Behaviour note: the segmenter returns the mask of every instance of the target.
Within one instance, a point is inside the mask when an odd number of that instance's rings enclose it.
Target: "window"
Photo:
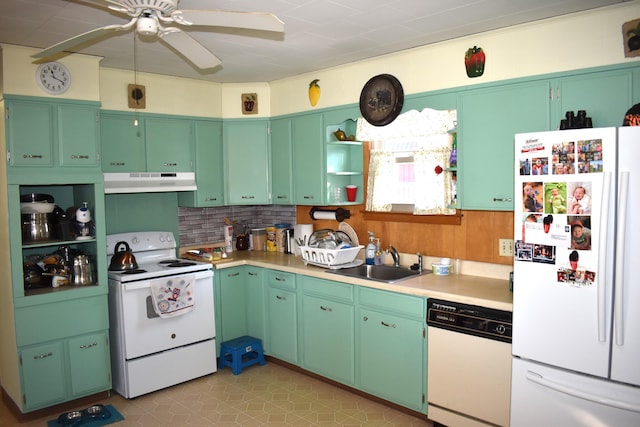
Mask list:
[[[401,115],[392,123],[383,127],[374,127],[361,118],[358,122],[358,140],[371,141],[371,148],[366,200],[366,210],[372,212],[408,212],[418,215],[453,215],[457,210],[450,205],[455,199],[454,178],[449,168],[449,160],[453,137],[451,133],[455,128],[456,114],[455,110],[441,111],[426,109],[420,112],[414,110]]]

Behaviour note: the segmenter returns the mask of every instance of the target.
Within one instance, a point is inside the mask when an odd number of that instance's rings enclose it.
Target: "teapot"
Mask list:
[[[116,243],[114,250],[114,254],[112,257],[109,268],[110,271],[118,271],[133,270],[138,268],[138,265],[134,256],[127,242],[123,241],[120,241]],[[124,250],[119,250],[120,246],[124,246]]]

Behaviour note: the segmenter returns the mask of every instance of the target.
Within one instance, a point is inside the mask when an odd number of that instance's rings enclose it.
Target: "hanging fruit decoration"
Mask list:
[[[471,78],[478,77],[482,75],[484,71],[485,61],[485,53],[481,47],[474,46],[473,48],[470,48],[466,51],[464,60],[467,76]]]
[[[321,94],[321,90],[319,85],[317,84],[319,80],[320,79],[315,79],[310,82],[308,91],[308,95],[311,106],[316,106],[319,100]]]

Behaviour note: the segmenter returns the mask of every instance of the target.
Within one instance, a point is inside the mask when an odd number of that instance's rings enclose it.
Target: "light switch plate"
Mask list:
[[[512,239],[499,239],[499,256],[504,256],[513,257],[514,255],[514,240]]]

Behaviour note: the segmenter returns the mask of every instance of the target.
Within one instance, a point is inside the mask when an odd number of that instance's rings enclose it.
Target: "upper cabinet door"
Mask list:
[[[196,179],[198,190],[190,192],[178,192],[179,206],[202,207],[220,206],[224,204],[224,181],[222,135],[222,121],[216,121],[194,120],[195,145],[194,149],[195,155],[195,165]]]
[[[324,196],[324,191],[326,179],[325,172],[325,156],[323,134],[323,114],[309,114],[292,119],[293,166],[294,203],[302,205],[321,205],[325,203]]]
[[[54,110],[50,104],[25,101],[11,101],[6,104],[6,115],[7,123],[6,128],[8,149],[10,153],[9,165],[18,167],[25,166],[53,167],[54,127]]]
[[[135,172],[146,171],[144,127],[135,125],[134,118],[130,115],[111,114],[102,112],[101,117],[100,131],[101,135],[101,163],[103,172]]]
[[[192,161],[193,141],[191,121],[186,119],[160,118],[147,118],[145,121],[145,132],[147,156],[147,172],[191,172],[194,170]]]
[[[553,129],[558,128],[561,119],[565,118],[565,113],[572,110],[576,115],[579,110],[585,110],[588,117],[592,119],[593,127],[604,127],[621,126],[626,112],[634,102],[632,95],[633,70],[618,70],[613,71],[592,73],[559,79],[554,85],[554,98],[558,101],[555,113],[555,120],[551,124]]]
[[[514,150],[514,134],[549,129],[550,107],[549,96],[551,84],[547,81],[536,82],[507,85],[469,91],[462,94],[460,102],[461,109],[458,113],[458,201],[461,209],[482,210],[513,210],[514,178],[513,174]]]
[[[244,122],[224,123],[223,129],[226,188],[226,200],[228,205],[255,204],[266,204],[270,202],[269,191],[269,159],[268,122]]]
[[[65,166],[98,167],[98,143],[99,137],[98,114],[98,107],[82,106],[60,105],[57,110],[60,165]]]
[[[271,158],[272,200],[274,204],[284,204],[289,205],[293,204],[292,195],[292,155],[291,151],[292,147],[291,118],[277,119],[271,121]]]

